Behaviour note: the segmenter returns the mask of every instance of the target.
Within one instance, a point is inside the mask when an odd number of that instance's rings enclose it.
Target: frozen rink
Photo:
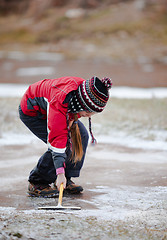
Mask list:
[[[57,199],[29,198],[26,193],[27,189],[27,179],[30,171],[35,165],[40,157],[46,149],[46,145],[37,139],[25,129],[18,119],[17,112],[18,105],[20,98],[27,86],[23,85],[12,85],[0,84],[0,90],[1,106],[2,112],[1,117],[0,140],[1,155],[0,156],[0,208],[1,212],[0,217],[0,239],[39,239],[157,239],[167,239],[167,226],[166,222],[167,216],[167,129],[165,129],[165,123],[159,113],[156,121],[152,112],[148,112],[149,118],[144,119],[142,124],[134,122],[135,116],[133,107],[136,106],[136,112],[143,110],[143,118],[144,118],[146,103],[150,109],[151,100],[153,100],[156,107],[151,109],[151,111],[158,111],[157,102],[159,101],[161,107],[163,103],[162,114],[166,114],[164,112],[167,94],[167,88],[144,89],[116,87],[112,89],[110,102],[103,118],[103,113],[95,118],[93,116],[93,126],[94,134],[98,141],[98,143],[95,147],[89,146],[84,166],[79,179],[72,179],[77,183],[82,185],[84,189],[83,194],[75,196],[63,196],[63,205],[75,205],[81,207],[81,211],[68,211],[64,212],[56,211],[39,211],[37,206],[50,205],[57,205]],[[120,119],[113,119],[112,113],[117,111]],[[130,99],[132,100],[134,105],[129,107]],[[129,117],[123,115],[126,107],[126,113]],[[129,118],[134,113],[134,119]],[[141,101],[145,106],[141,107]],[[114,125],[115,120],[119,122]],[[124,105],[127,101],[129,105]],[[145,122],[150,121],[148,125]]]

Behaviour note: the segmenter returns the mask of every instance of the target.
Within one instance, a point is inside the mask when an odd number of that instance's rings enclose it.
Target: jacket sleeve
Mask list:
[[[57,175],[61,173],[65,173],[65,169],[64,171],[65,166],[65,162],[67,155],[66,157],[66,153],[57,153],[51,150],[53,160],[54,166],[56,170],[56,175]]]
[[[62,106],[61,104],[57,102],[56,105],[49,104],[47,109],[48,113],[48,120],[47,124],[48,130],[48,146],[52,154],[52,156],[54,164],[56,170],[56,174],[64,173],[65,163],[66,157],[67,157],[65,152],[66,148],[68,135],[67,124],[67,117],[66,119],[67,108]]]

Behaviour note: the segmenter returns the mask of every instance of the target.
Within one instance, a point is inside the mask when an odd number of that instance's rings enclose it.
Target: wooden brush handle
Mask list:
[[[59,192],[59,196],[58,205],[62,205],[63,189],[64,191],[63,183],[61,183]]]

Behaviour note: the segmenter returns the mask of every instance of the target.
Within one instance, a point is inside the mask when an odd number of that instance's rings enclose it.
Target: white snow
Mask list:
[[[94,192],[100,195],[97,195],[88,200],[78,199],[81,203],[84,202],[88,203],[96,207],[96,209],[82,209],[79,211],[66,210],[64,214],[72,214],[84,219],[84,218],[93,217],[97,218],[99,220],[103,220],[107,221],[114,220],[124,220],[128,218],[142,218],[146,214],[151,213],[154,209],[154,212],[159,209],[163,209],[163,205],[164,205],[166,201],[167,191],[167,187],[145,187],[121,186],[118,188],[112,188],[105,186],[98,186],[94,189],[89,189],[90,192]],[[35,209],[30,209],[28,210],[19,210],[20,213],[31,215],[36,214],[40,214],[41,216],[44,214],[48,214],[48,212],[44,210],[40,211]],[[12,207],[0,207],[0,211],[3,213],[12,213],[16,211],[16,208]],[[59,211],[48,211],[54,214]],[[156,218],[153,218],[154,224],[156,224]]]
[[[158,150],[167,150],[167,145],[166,141],[167,137],[167,132],[164,131],[161,136],[161,139],[155,139],[154,141],[148,140],[146,140],[132,136],[125,136],[127,135],[122,133],[122,137],[118,132],[114,134],[104,135],[105,136],[101,135],[97,136],[97,139],[98,143],[105,143],[116,144],[128,147],[135,148]],[[158,135],[158,130],[157,133]],[[164,134],[164,138],[163,136]]]
[[[32,143],[31,144],[35,141],[36,142],[42,142],[35,137],[35,135],[31,134],[17,134],[9,132],[8,134],[2,134],[2,136],[0,138],[0,146],[13,145],[23,145],[28,144]]]
[[[167,194],[167,187],[144,187],[146,188],[127,186],[129,187],[121,186],[118,188],[112,188],[104,186],[97,186],[96,189],[89,190],[98,193],[103,193],[98,196],[96,196],[89,202],[94,205],[98,208],[94,210],[83,210],[77,214],[81,217],[81,218],[91,216],[97,217],[98,219],[107,220],[115,219],[116,220],[123,220],[128,217],[135,217],[146,211],[149,211],[158,205],[162,205],[166,198]]]
[[[113,98],[140,99],[162,98],[167,98],[167,88],[146,88],[148,89],[143,88],[123,87],[113,87],[110,91],[110,97]],[[23,84],[0,84],[0,97],[21,97],[24,93],[28,86],[29,85]],[[18,70],[18,74],[22,75],[27,74],[34,75],[38,73],[36,72],[43,74],[43,73],[42,69],[46,70],[49,72],[56,71],[53,69],[48,67],[44,67],[41,69],[42,68],[21,68]]]
[[[113,87],[110,91],[110,97],[118,98],[135,99],[143,99],[160,98],[167,98],[167,88],[142,88],[124,87]]]
[[[139,150],[139,152],[135,152],[135,156],[132,152],[122,151],[122,152],[114,150],[111,149],[111,150],[105,148],[97,151],[95,146],[94,150],[92,147],[91,151],[88,151],[89,158],[92,159],[92,158],[99,159],[103,159],[108,160],[112,159],[115,161],[129,162],[144,163],[150,163],[159,164],[166,163],[167,157],[167,153],[166,151],[159,153],[161,152],[157,152],[153,151],[154,152],[148,151],[144,152]]]
[[[116,133],[112,132],[112,133],[108,132],[105,136],[96,134],[96,136],[98,143],[105,143],[116,144],[122,146],[138,149],[152,150],[165,151],[167,150],[167,146],[166,142],[167,136],[167,131],[162,131],[152,132],[155,137],[154,141],[147,139],[145,140],[132,135],[128,135],[125,133],[116,131]],[[167,98],[167,88],[155,88],[143,89],[139,88],[121,87],[114,87],[111,90],[111,97],[118,98],[136,98],[140,99],[159,98]],[[10,132],[7,134],[1,134],[0,141],[0,146],[11,145],[21,145],[28,144],[35,141],[40,141],[31,134],[17,134]],[[22,84],[0,84],[0,97],[21,97],[24,93],[28,87],[28,85]],[[159,161],[163,161],[165,157],[161,155],[162,159],[158,157]],[[129,155],[128,158],[129,160]],[[167,155],[166,158],[167,160]]]
[[[19,97],[23,96],[24,92],[25,92],[29,85],[23,84],[0,84],[0,97]]]
[[[47,76],[45,75],[55,74],[55,68],[53,67],[49,67],[45,66],[47,67],[40,67],[20,68],[16,71],[16,75],[19,76],[34,76],[43,75]]]
[[[11,52],[4,51],[0,51],[0,59],[3,58],[19,60],[19,61],[32,60],[49,61],[60,61],[64,59],[64,58],[63,54],[59,53],[43,52],[38,52],[26,53],[19,51],[9,51]]]

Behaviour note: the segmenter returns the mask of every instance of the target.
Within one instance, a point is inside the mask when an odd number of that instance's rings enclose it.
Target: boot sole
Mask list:
[[[59,196],[59,193],[52,194],[44,195],[41,194],[41,195],[29,192],[28,193],[27,192],[28,196],[32,197],[43,198],[54,198]]]

